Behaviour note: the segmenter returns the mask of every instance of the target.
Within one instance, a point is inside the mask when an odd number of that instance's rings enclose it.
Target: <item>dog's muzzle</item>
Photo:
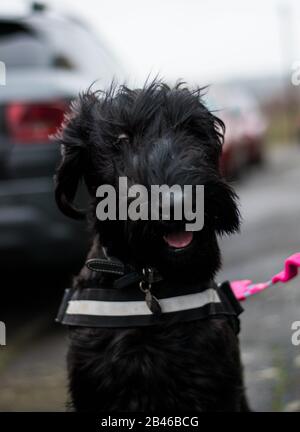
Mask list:
[[[112,259],[98,259],[87,260],[86,266],[92,271],[106,273],[116,276],[112,286],[108,287],[103,286],[97,287],[74,289],[66,289],[58,314],[56,321],[69,326],[104,327],[131,327],[157,325],[202,319],[226,317],[236,333],[239,333],[239,316],[243,309],[235,297],[228,282],[218,285],[213,281],[203,284],[189,284],[185,285],[164,281],[153,268],[145,268],[141,273],[128,268],[118,260]]]

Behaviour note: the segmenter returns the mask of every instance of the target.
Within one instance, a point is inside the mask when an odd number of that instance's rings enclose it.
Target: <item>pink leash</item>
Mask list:
[[[259,292],[264,290],[272,285],[276,284],[278,282],[286,283],[293,278],[298,275],[298,269],[300,266],[300,252],[299,252],[292,255],[285,260],[284,270],[277,274],[272,277],[269,281],[260,283],[254,283],[250,280],[241,280],[229,282],[234,293],[236,298],[240,301],[244,300],[248,297]]]

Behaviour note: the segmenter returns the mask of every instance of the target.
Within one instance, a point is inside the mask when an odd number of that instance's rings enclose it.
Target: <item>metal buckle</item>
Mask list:
[[[143,280],[147,281],[150,286],[154,281],[154,270],[150,267],[146,267],[142,269],[143,279]]]

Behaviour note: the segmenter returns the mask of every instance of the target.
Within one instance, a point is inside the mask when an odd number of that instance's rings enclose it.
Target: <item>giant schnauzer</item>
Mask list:
[[[240,217],[235,193],[222,177],[219,166],[224,133],[224,123],[208,110],[203,100],[203,89],[191,90],[183,82],[171,87],[157,79],[140,89],[112,85],[108,91],[88,91],[75,102],[56,138],[61,147],[62,158],[55,176],[57,205],[64,214],[77,219],[87,218],[92,235],[92,244],[86,264],[74,281],[73,288],[66,291],[57,320],[69,326],[70,342],[68,365],[70,404],[75,411],[244,411],[248,409],[244,388],[238,338],[240,306],[231,291],[229,283],[216,284],[214,278],[221,264],[217,235],[233,233],[239,229]],[[119,177],[126,177],[130,185],[139,184],[149,189],[151,185],[204,185],[204,226],[198,231],[185,231],[185,219],[177,220],[172,216],[167,221],[160,211],[158,220],[125,220],[119,216],[100,220],[96,216],[96,209],[101,199],[96,197],[99,185],[110,185],[120,194]],[[90,197],[89,210],[79,210],[74,202],[77,188],[83,179]],[[174,206],[174,199],[169,202]]]

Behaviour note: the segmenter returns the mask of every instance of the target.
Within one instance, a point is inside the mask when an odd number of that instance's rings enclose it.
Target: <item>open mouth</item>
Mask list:
[[[175,232],[164,235],[164,240],[169,247],[173,249],[177,249],[177,250],[186,248],[187,247],[192,243],[193,238],[193,234],[192,232],[182,231],[178,231],[180,232]]]

